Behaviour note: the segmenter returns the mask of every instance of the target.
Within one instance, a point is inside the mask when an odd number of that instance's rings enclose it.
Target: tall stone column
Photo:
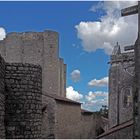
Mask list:
[[[134,96],[134,110],[133,114],[134,118],[134,138],[140,138],[140,115],[139,117],[140,113],[140,2],[138,2],[138,37],[135,43],[134,51],[135,53],[135,75],[134,86],[133,90]]]
[[[0,57],[0,139],[4,139],[5,137],[5,127],[4,123],[5,111],[5,90],[4,92],[5,88],[5,62],[1,56]]]

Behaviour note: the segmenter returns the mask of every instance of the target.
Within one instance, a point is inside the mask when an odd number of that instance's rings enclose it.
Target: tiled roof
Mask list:
[[[47,93],[48,94],[42,94],[44,95],[55,99],[56,100],[57,100],[70,103],[74,104],[78,104],[81,105],[82,103],[71,100],[61,96],[59,96],[55,94],[51,94]]]
[[[84,114],[92,114],[95,113],[87,110],[81,109],[81,113]]]
[[[133,120],[130,120],[126,122],[116,126],[110,129],[106,132],[102,134],[95,138],[99,138],[98,139],[108,135],[114,132],[122,129],[130,126],[133,125]]]

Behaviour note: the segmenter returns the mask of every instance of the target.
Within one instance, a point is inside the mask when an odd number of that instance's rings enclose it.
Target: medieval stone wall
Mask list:
[[[134,53],[132,52],[128,52],[130,53],[125,53],[112,56],[111,59],[111,65],[109,73],[109,119],[110,127],[112,127],[125,122],[133,118],[133,97],[132,90],[134,79]]]
[[[132,125],[125,128],[121,129],[120,129],[116,131],[108,133],[109,134],[105,134],[102,136],[100,136],[97,138],[102,139],[132,139],[133,137],[133,126]]]
[[[67,103],[59,101],[57,101],[56,120],[56,138],[66,139],[70,138],[68,139],[75,138],[81,138],[80,134],[81,130],[80,131],[81,125],[81,110],[80,106],[76,104],[75,106],[75,104]]]
[[[81,138],[84,139],[88,139],[86,138],[90,139],[91,138],[92,139],[96,137],[96,132],[95,134],[97,120],[96,119],[93,115],[91,112],[91,114],[83,113],[81,115],[81,125],[82,123],[81,132]]]
[[[66,89],[67,77],[67,65],[65,64],[63,64],[64,70],[64,90],[63,88],[64,92],[64,98],[66,95]]]
[[[72,139],[79,138],[83,138],[81,139],[88,138],[96,138],[98,131],[102,125],[102,120],[100,115],[96,113],[81,113],[81,105],[76,103],[76,104],[71,102],[60,100],[55,99],[55,94],[53,98],[48,95],[43,94],[42,99],[43,102],[42,107],[42,138],[55,138],[57,139],[62,138],[66,139],[67,138],[74,138]]]
[[[61,92],[65,86],[65,84],[64,79],[60,85],[60,78],[62,79],[64,74],[63,73],[63,69],[61,64],[60,66],[59,53],[59,37],[57,32],[53,31],[45,31],[43,32],[35,32],[15,33],[17,32],[7,34],[5,39],[1,41],[0,42],[0,51],[6,62],[23,63],[29,63],[37,65],[40,65],[42,68],[42,85],[43,91],[47,91],[49,93],[60,95],[64,95]]]
[[[134,66],[132,66],[133,62],[131,61],[127,62],[122,64],[124,65],[121,65],[120,70],[121,68],[120,74],[120,78],[119,82],[120,80],[119,90],[120,94],[119,99],[119,124],[121,124],[127,121],[132,119],[133,117],[133,84],[134,76],[129,74],[133,74]],[[124,67],[127,67],[127,70],[124,70]]]
[[[1,56],[0,57],[0,138],[3,139],[5,138],[5,127],[4,123],[5,113],[5,91],[4,93],[5,89],[5,62]]]
[[[118,119],[117,121],[118,117],[118,99],[117,101],[118,97],[118,86],[117,88],[119,74],[118,73],[118,64],[114,65],[112,65],[109,71],[109,127],[112,127],[118,124]]]
[[[65,72],[66,74],[66,69],[64,64],[63,59],[61,59],[59,60],[60,64],[59,63],[60,67],[60,94],[62,97],[66,97],[66,86],[65,88],[66,82],[65,81],[66,77]]]
[[[56,106],[56,102],[53,98],[43,95],[42,96],[42,138],[48,139],[49,138],[53,139],[54,137],[55,139],[55,120]]]
[[[58,54],[58,40],[59,42],[58,34],[57,32],[49,31],[43,33],[44,39],[44,62],[45,62],[43,66],[44,72],[43,71],[43,76],[45,81],[43,83],[43,91],[45,91],[49,93],[54,94],[60,95],[60,68]]]
[[[41,77],[42,73],[41,68],[42,67],[30,64],[12,63],[7,63],[6,66],[5,85],[6,83],[6,96],[5,109],[6,107],[5,114],[5,120],[6,134],[6,138],[41,138],[41,126],[42,116],[41,112],[42,106],[42,81]]]
[[[12,138],[16,139],[25,138],[37,138],[35,139],[44,138],[95,138],[95,131],[100,121],[92,115],[85,115],[81,114],[81,107],[79,103],[70,102],[64,98],[59,99],[54,97],[48,96],[50,94],[55,94],[64,97],[66,96],[66,65],[63,60],[59,56],[58,50],[59,48],[58,44],[59,42],[58,33],[53,31],[45,31],[43,32],[9,33],[3,41],[0,41],[0,51],[7,63],[4,63],[4,60],[0,58],[0,104],[0,138]],[[43,95],[41,94],[43,89]]]

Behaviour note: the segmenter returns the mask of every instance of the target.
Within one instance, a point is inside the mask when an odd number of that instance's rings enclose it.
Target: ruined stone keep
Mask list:
[[[0,92],[1,102],[1,110],[0,125],[1,127],[0,138],[40,138],[41,136],[41,130],[42,114],[41,110],[42,106],[42,76],[41,78],[42,72],[41,67],[36,65],[31,64],[13,63],[7,63],[2,59],[4,58],[0,57],[1,75],[1,88]]]
[[[0,109],[0,138],[7,138],[11,139],[28,138],[34,139],[47,138],[95,138],[97,135],[96,131],[102,126],[101,118],[99,114],[83,110],[81,110],[81,103],[70,100],[66,98],[66,65],[61,57],[60,59],[58,54],[59,46],[59,40],[58,33],[53,31],[45,31],[43,32],[36,32],[14,33],[8,33],[5,39],[0,42]]]
[[[5,60],[6,62],[15,63],[27,63],[31,64],[40,65],[42,69],[42,90],[46,92],[55,94],[57,93],[58,95],[65,96],[66,84],[66,66],[64,63],[62,58],[59,58],[59,48],[58,43],[59,45],[59,40],[58,33],[53,31],[45,31],[43,32],[37,32],[11,33],[7,34],[6,38],[2,41],[0,41],[0,51],[2,56]]]

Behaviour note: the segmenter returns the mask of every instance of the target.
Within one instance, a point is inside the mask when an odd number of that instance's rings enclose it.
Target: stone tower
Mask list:
[[[0,56],[0,138],[3,139],[5,138],[5,126],[4,122],[5,116],[5,83],[4,85],[5,81],[5,63],[4,59]]]
[[[23,63],[23,64],[28,63],[32,64],[39,65],[42,67],[42,89],[44,93],[42,94],[46,94],[48,93],[60,95],[64,97],[65,97],[66,77],[66,66],[63,61],[64,60],[59,58],[59,48],[58,43],[59,45],[59,40],[58,33],[54,31],[45,31],[43,32],[33,32],[15,33],[17,32],[7,34],[6,38],[2,41],[0,41],[0,51],[6,62]]]
[[[36,138],[41,138],[42,114],[42,110],[41,112],[42,106],[42,76],[41,78],[42,72],[41,67],[36,65],[25,63],[27,64],[17,63],[6,63],[5,66],[5,95],[5,120],[4,118],[5,130],[6,138],[21,139],[25,138],[30,139]]]
[[[1,139],[8,138],[18,139],[29,138],[33,139],[34,138],[41,138],[42,114],[42,71],[40,66],[26,63],[27,64],[17,63],[6,63],[0,54],[0,137]]]
[[[134,78],[134,52],[131,52],[121,53],[120,48],[121,47],[117,44],[114,48],[113,54],[111,56],[109,75],[109,112],[110,128],[123,123],[132,119],[133,117],[133,99],[132,90]]]

